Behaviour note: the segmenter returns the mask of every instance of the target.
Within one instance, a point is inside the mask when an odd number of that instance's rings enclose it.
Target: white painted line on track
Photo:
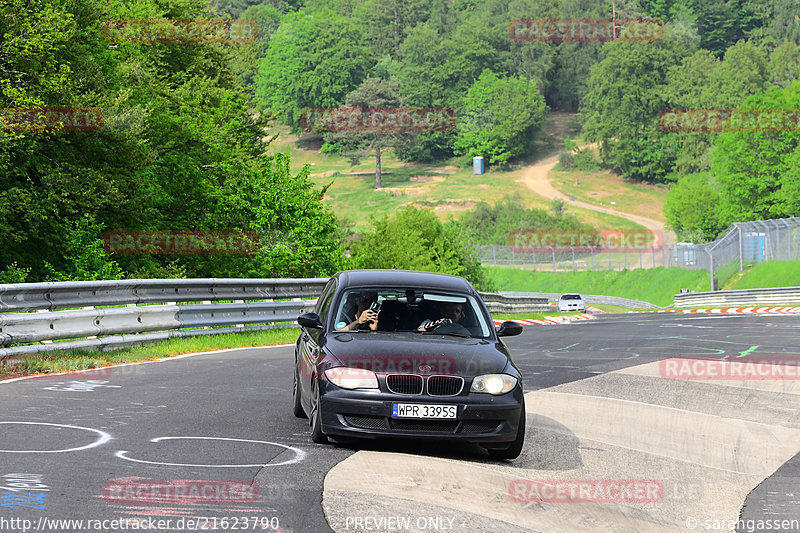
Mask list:
[[[182,437],[160,437],[149,440],[152,442],[160,442],[166,440],[214,440],[244,442],[268,444],[284,448],[291,451],[295,454],[292,459],[278,463],[240,464],[218,465],[159,462],[136,459],[127,456],[128,451],[122,450],[115,452],[116,457],[130,461],[140,463],[167,466],[194,467],[217,468],[237,468],[256,467],[279,466],[297,463],[305,459],[306,452],[297,448],[283,444],[268,441],[219,437],[186,436]]]
[[[0,453],[62,453],[85,450],[99,446],[108,442],[112,439],[111,435],[103,431],[91,428],[61,424],[51,423],[33,422],[9,421],[7,422],[0,422],[0,425],[14,424],[31,425],[51,426],[83,430],[93,432],[98,434],[99,438],[92,443],[85,446],[74,448],[58,450],[0,450]]]
[[[123,363],[95,368],[57,373],[38,374],[27,376],[23,376],[0,381],[0,385],[17,381],[64,375],[72,375],[90,372],[96,372],[103,369],[110,368],[115,368],[163,362],[202,355],[214,354],[240,350],[250,350],[296,346],[292,343],[290,344],[268,345],[263,346],[241,347],[199,352],[194,352],[152,360],[146,361]]]

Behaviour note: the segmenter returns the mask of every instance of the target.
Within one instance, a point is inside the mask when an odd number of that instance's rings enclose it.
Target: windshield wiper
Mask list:
[[[426,331],[422,331],[418,333],[421,333],[427,335],[446,335],[458,337],[463,338],[472,338],[471,335],[467,335],[458,333],[448,332]]]

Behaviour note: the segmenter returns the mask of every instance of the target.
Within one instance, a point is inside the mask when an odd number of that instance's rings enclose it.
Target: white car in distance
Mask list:
[[[559,298],[557,306],[559,312],[567,312],[571,311],[584,312],[586,311],[586,304],[580,294],[574,293],[570,293],[566,294],[562,294]]]

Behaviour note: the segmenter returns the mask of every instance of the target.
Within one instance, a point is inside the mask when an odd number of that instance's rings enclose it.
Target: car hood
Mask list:
[[[503,344],[490,339],[463,338],[440,335],[426,335],[418,333],[337,333],[329,336],[325,346],[326,351],[342,366],[371,370],[377,373],[411,373],[427,375],[440,374],[454,375],[468,377],[482,374],[503,372],[509,364],[508,354]]]

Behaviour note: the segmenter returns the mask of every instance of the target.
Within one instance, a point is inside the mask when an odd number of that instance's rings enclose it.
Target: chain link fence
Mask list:
[[[708,270],[714,291],[732,275],[746,266],[767,261],[781,261],[800,260],[800,217],[733,223],[718,240],[705,244],[678,243],[656,247],[621,250],[611,250],[599,248],[595,251],[584,247],[561,247],[548,250],[525,251],[510,245],[473,245],[477,256],[484,266],[499,266],[554,273],[563,272],[605,270],[630,270],[639,268],[676,267],[693,270]]]

